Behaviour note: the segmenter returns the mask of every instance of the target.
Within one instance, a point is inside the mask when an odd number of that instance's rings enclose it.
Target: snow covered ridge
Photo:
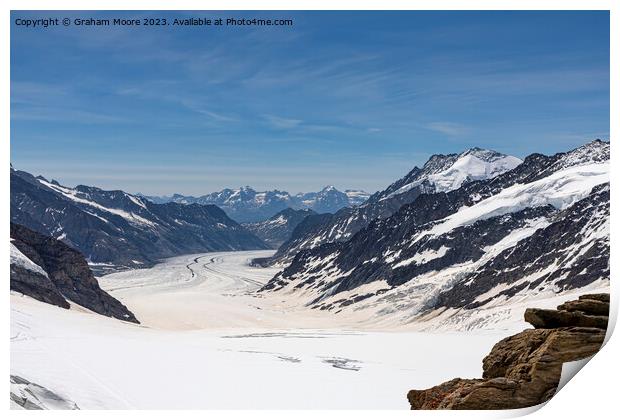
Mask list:
[[[589,195],[595,186],[609,182],[609,163],[599,163],[572,167],[555,172],[545,178],[526,184],[516,184],[503,190],[499,193],[469,207],[465,207],[448,217],[440,221],[430,229],[414,239],[416,242],[422,236],[432,235],[437,236],[455,229],[460,226],[469,225],[476,221],[510,213],[514,213],[527,208],[543,207],[550,205],[561,211]]]
[[[265,221],[286,208],[291,208],[296,210],[307,209],[319,213],[333,213],[345,207],[352,207],[361,205],[371,195],[361,190],[352,190],[348,189],[343,192],[339,191],[333,186],[327,186],[318,192],[291,194],[285,191],[274,190],[268,191],[257,191],[251,187],[246,186],[235,189],[227,189],[198,197],[188,196],[177,194],[162,197],[152,196],[143,196],[150,201],[158,203],[174,202],[184,204],[213,204],[223,209],[229,217],[241,223],[253,223]]]
[[[11,168],[11,221],[53,237],[80,251],[84,256],[98,271],[149,266],[159,259],[182,254],[220,250],[266,249],[268,245],[231,219],[218,207],[211,205],[183,205],[174,203],[156,204],[142,198],[118,190],[112,191],[81,185],[70,188],[56,182]]]
[[[373,194],[363,205],[350,209],[343,209],[330,218],[307,220],[314,225],[293,233],[291,239],[281,247],[273,259],[273,264],[287,265],[300,250],[315,248],[325,243],[337,241],[346,241],[372,221],[389,217],[397,211],[401,206],[413,202],[421,193],[447,192],[457,189],[463,185],[474,181],[490,179],[513,169],[522,163],[520,159],[491,150],[476,148],[472,148],[460,153],[431,156],[422,169],[415,167],[405,176],[393,183],[384,190]]]
[[[303,296],[305,303],[311,307],[336,313],[367,312],[369,317],[400,316],[403,321],[415,319],[434,310],[454,309],[480,311],[484,308],[500,306],[578,288],[604,288],[609,282],[609,143],[595,141],[572,151],[551,156],[533,155],[526,158],[523,164],[494,178],[470,183],[448,193],[423,194],[410,204],[404,205],[389,218],[375,220],[346,241],[329,243],[299,252],[288,266],[263,288],[264,292]]]
[[[104,212],[120,216],[125,219],[128,223],[153,227],[155,223],[135,213],[126,211],[120,208],[108,207],[102,205],[92,200],[89,194],[85,188],[79,188],[73,189],[61,186],[57,183],[49,182],[40,176],[38,179],[40,183],[53,190],[61,194],[70,200]],[[123,194],[126,198],[148,212],[148,210],[142,201],[137,197],[132,196],[128,194]],[[109,193],[98,189],[98,192]]]
[[[512,169],[522,163],[521,159],[489,150],[478,148],[471,148],[457,155],[433,155],[414,179],[379,199],[386,199],[403,193],[426,183],[426,192],[447,192],[458,188],[465,183],[471,181],[489,179]]]

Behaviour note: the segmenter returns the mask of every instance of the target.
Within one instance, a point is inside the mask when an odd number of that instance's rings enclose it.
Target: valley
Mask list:
[[[416,168],[357,207],[346,207],[331,215],[287,208],[260,222],[239,224],[213,204],[155,203],[127,193],[82,186],[71,188],[12,169],[11,282],[11,389],[39,408],[69,407],[86,408],[407,408],[406,391],[423,389],[453,377],[480,377],[482,357],[501,339],[529,327],[522,316],[527,307],[550,309],[586,293],[606,293],[609,289],[609,143],[596,140],[571,151],[548,156],[533,154],[520,163],[499,153],[473,148],[459,154],[432,156],[422,169]]]
[[[69,311],[15,293],[11,294],[11,373],[53,391],[81,409],[163,409],[246,408],[407,409],[406,391],[413,387],[426,388],[453,376],[478,377],[482,369],[480,360],[498,340],[527,326],[520,318],[501,318],[505,323],[470,331],[421,331],[419,325],[404,327],[364,324],[363,317],[338,317],[328,312],[301,308],[293,302],[255,293],[274,273],[274,269],[257,268],[248,265],[250,259],[269,255],[272,251],[250,251],[186,255],[170,259],[152,268],[112,274],[99,278],[102,288],[129,307],[142,323],[137,325],[95,314],[73,303]],[[537,306],[552,307],[566,295],[536,302]],[[439,317],[437,327],[445,320]]]
[[[474,376],[481,372],[480,359],[504,332],[454,333],[392,332],[366,331],[347,324],[350,320],[334,321],[328,314],[310,310],[288,311],[293,304],[260,297],[253,293],[273,275],[273,270],[247,266],[249,258],[266,255],[269,251],[202,254],[176,257],[152,268],[108,275],[99,280],[103,288],[132,309],[141,322],[139,326],[98,315],[72,304],[72,310],[64,310],[13,293],[11,297],[11,343],[12,373],[51,390],[77,405],[80,409],[175,408],[408,408],[404,394],[413,385],[424,387],[453,375]],[[431,360],[426,357],[431,352],[438,356]],[[453,353],[459,347],[458,357]]]

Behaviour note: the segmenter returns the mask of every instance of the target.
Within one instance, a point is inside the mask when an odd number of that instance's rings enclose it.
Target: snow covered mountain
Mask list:
[[[404,177],[393,183],[384,190],[371,195],[364,204],[354,208],[344,208],[330,217],[308,219],[305,225],[291,235],[291,239],[282,245],[272,260],[272,263],[283,264],[289,263],[300,250],[314,248],[322,244],[337,241],[346,241],[361,229],[365,228],[372,220],[388,218],[406,204],[411,203],[422,193],[447,192],[458,188],[462,185],[477,180],[489,179],[514,168],[522,162],[519,158],[480,148],[473,148],[458,154],[432,155],[422,168],[415,167]]]
[[[288,239],[294,230],[306,217],[317,214],[314,211],[307,209],[296,210],[289,208],[283,210],[264,222],[250,223],[242,224],[246,229],[254,234],[261,239],[268,245],[275,249]]]
[[[159,259],[182,254],[221,250],[235,250],[266,249],[266,244],[227,216],[224,212],[214,205],[183,205],[175,203],[156,204],[121,191],[108,191],[81,185],[74,188],[65,187],[56,182],[11,168],[11,221],[55,238],[80,251],[96,269],[148,266]]]
[[[554,296],[561,291],[586,287],[601,287],[609,284],[609,143],[597,140],[569,152],[548,156],[533,154],[517,167],[492,178],[466,183],[456,190],[425,193],[387,218],[374,220],[346,241],[326,243],[297,253],[289,266],[277,275],[262,289],[266,293],[285,293],[289,297],[296,295],[310,307],[337,312],[366,311],[379,316],[395,315],[405,322],[425,316],[460,317],[461,328],[465,325],[463,310],[474,311],[547,294]],[[391,190],[404,188],[405,184]]]
[[[359,206],[369,198],[370,194],[360,190],[348,190],[341,192],[332,186],[328,186],[318,192],[300,193],[293,195],[285,191],[276,190],[259,192],[248,186],[236,189],[226,189],[199,197],[187,196],[177,194],[162,197],[152,196],[143,196],[147,199],[155,203],[173,202],[183,204],[211,204],[216,205],[226,212],[229,217],[240,223],[253,223],[265,221],[286,208],[301,209],[308,209],[318,213],[333,213],[345,207]]]

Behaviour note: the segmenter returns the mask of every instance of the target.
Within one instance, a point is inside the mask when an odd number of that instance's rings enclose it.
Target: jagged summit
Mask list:
[[[345,207],[351,207],[360,205],[367,200],[370,194],[360,190],[352,190],[340,191],[332,185],[325,186],[322,190],[315,192],[292,194],[286,191],[276,189],[267,191],[258,191],[252,187],[247,185],[234,189],[228,188],[198,197],[186,196],[179,194],[159,197],[153,196],[143,196],[151,201],[157,203],[174,202],[182,204],[214,204],[224,210],[229,217],[241,223],[256,223],[265,221],[286,208],[301,209],[309,209],[319,213],[334,213]]]
[[[390,192],[380,198],[385,199],[408,191],[413,188],[420,186],[426,192],[444,192],[456,189],[465,183],[471,181],[491,178],[512,169],[522,163],[521,159],[491,150],[474,147],[459,153],[444,155],[440,154],[432,155],[420,171],[408,174],[408,182],[399,182],[400,188],[387,188]]]

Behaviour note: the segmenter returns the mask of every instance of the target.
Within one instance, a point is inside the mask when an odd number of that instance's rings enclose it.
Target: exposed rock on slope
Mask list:
[[[76,403],[65,398],[46,388],[15,375],[10,375],[10,395],[11,409],[40,410],[48,409],[59,410],[78,410],[79,408]]]
[[[284,242],[289,239],[295,228],[307,217],[316,214],[313,210],[295,210],[291,208],[283,210],[264,222],[242,224],[246,229],[254,234],[271,247],[275,249]]]
[[[137,268],[151,265],[159,259],[184,254],[213,251],[225,251],[259,249],[268,248],[263,242],[227,216],[221,209],[212,205],[183,205],[174,203],[156,204],[121,191],[108,191],[82,185],[72,188],[11,168],[11,221],[60,240],[81,252],[89,262],[96,263],[98,268],[108,265],[124,268]]]
[[[571,301],[559,306],[557,311],[546,310],[543,318],[539,317],[540,309],[527,309],[525,316],[526,321],[532,322],[536,329],[529,329],[505,339],[496,344],[483,362],[483,379],[463,379],[457,378],[426,390],[412,390],[406,395],[413,409],[513,409],[534,406],[548,401],[555,393],[560,380],[563,363],[587,358],[598,352],[605,338],[609,309],[609,294],[604,294],[580,296],[579,300]],[[596,322],[584,322],[585,319],[596,319]]]
[[[62,242],[51,237],[40,234],[20,225],[11,223],[11,266],[10,289],[32,297],[37,300],[65,308],[69,308],[69,300],[100,314],[131,322],[138,323],[137,319],[124,305],[101,289],[96,279],[93,275],[82,255]]]

